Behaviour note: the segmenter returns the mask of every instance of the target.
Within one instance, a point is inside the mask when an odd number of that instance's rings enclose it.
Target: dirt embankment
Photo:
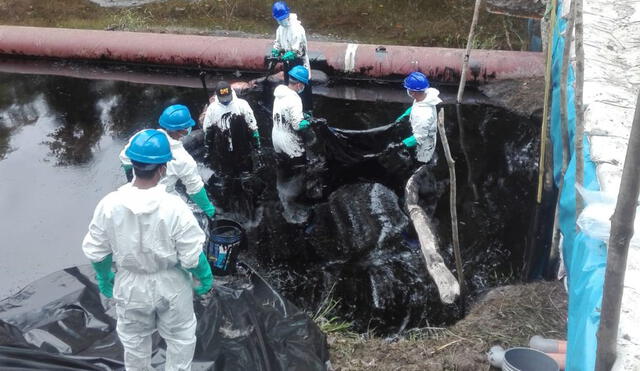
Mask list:
[[[498,344],[506,348],[516,346],[527,346],[530,337],[537,334],[552,338],[564,338],[566,331],[567,301],[565,290],[560,282],[540,282],[531,284],[499,287],[490,291],[472,306],[467,316],[450,328],[427,328],[411,331],[402,338],[395,339],[367,338],[360,336],[330,336],[329,341],[333,367],[337,370],[345,371],[370,370],[454,370],[469,371],[488,370],[490,366],[486,359],[486,353],[491,346]]]
[[[102,7],[88,0],[0,0],[0,23],[7,25],[17,25],[142,31],[198,33],[209,33],[241,32],[269,38],[274,36],[276,24],[271,17],[271,0],[170,0],[140,4],[128,7]],[[401,0],[353,1],[332,0],[316,1],[291,1],[292,11],[298,13],[310,38],[318,38],[340,40],[353,40],[366,43],[453,47],[460,48],[465,46],[474,5],[472,1]],[[520,50],[527,47],[526,20],[488,13],[483,11],[478,25],[475,47],[487,49],[509,49]]]

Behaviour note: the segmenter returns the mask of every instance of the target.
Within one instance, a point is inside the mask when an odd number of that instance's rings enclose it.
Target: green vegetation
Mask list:
[[[325,334],[339,334],[346,337],[357,337],[356,333],[352,331],[353,323],[342,319],[335,314],[340,301],[333,298],[333,286],[327,295],[327,296],[319,306],[316,312],[311,316],[313,320]]]
[[[202,34],[233,32],[242,32],[268,38],[273,37],[276,27],[270,13],[271,0],[169,0],[126,8],[104,8],[85,0],[0,0],[0,23],[14,25],[141,31],[197,33]],[[366,43],[431,46],[462,48],[466,46],[466,39],[473,9],[473,1],[467,0],[440,1],[430,0],[351,0],[316,0],[298,1],[290,0],[290,4],[294,12],[298,13],[309,36],[332,40],[346,40]],[[483,12],[479,21],[478,37],[474,45],[482,48],[519,50],[526,48],[524,20]]]

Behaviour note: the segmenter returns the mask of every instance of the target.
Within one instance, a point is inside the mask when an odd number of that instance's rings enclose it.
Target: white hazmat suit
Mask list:
[[[167,344],[165,371],[190,370],[196,343],[196,320],[194,312],[192,286],[189,274],[184,270],[197,267],[205,237],[190,209],[179,197],[167,192],[162,184],[149,189],[140,189],[128,183],[103,198],[97,206],[82,245],[85,255],[93,262],[100,262],[111,253],[117,269],[113,293],[116,304],[117,332],[124,347],[125,368],[129,371],[150,369],[152,348],[151,335],[157,329]]]
[[[247,101],[243,99],[237,98],[235,91],[232,90],[233,99],[226,105],[220,103],[216,97],[212,103],[207,108],[203,122],[203,128],[206,136],[208,128],[214,125],[224,132],[230,130],[230,120],[233,115],[242,116],[252,132],[258,130],[255,117],[252,109]],[[231,137],[229,137],[230,143],[231,146]]]
[[[421,101],[414,101],[410,116],[410,121],[412,128],[413,134],[417,142],[416,156],[418,161],[425,163],[430,161],[434,153],[437,141],[437,116],[436,105],[442,102],[439,96],[439,90],[429,87],[426,91],[426,97]]]
[[[279,25],[276,32],[276,37],[273,48],[279,50],[291,51],[295,52],[298,57],[302,59],[304,67],[311,72],[305,31],[295,13],[290,13],[288,18],[289,22],[288,26]]]
[[[297,92],[284,85],[278,85],[274,91],[273,119],[272,140],[274,148],[276,153],[283,153],[292,158],[303,156],[305,152],[302,139],[297,132],[300,122],[304,119],[301,99]]]
[[[174,159],[167,163],[166,177],[159,182],[166,186],[166,190],[171,193],[175,193],[175,186],[178,180],[181,180],[185,187],[187,194],[192,195],[196,194],[204,187],[204,183],[198,171],[196,162],[183,146],[182,142],[174,139],[169,136],[166,131],[162,129],[157,129],[166,135],[170,144],[172,154]],[[136,135],[132,136],[129,142],[121,152],[119,156],[121,161],[125,165],[131,165],[131,161],[125,153]]]

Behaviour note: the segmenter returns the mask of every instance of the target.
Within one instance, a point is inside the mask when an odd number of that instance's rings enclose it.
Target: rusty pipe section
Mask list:
[[[109,61],[188,67],[253,71],[263,71],[265,67],[264,59],[271,48],[272,40],[263,39],[109,31],[11,26],[0,26],[0,54],[52,58]],[[396,46],[384,46],[327,42],[309,42],[309,52],[314,68],[318,67],[333,75],[357,78],[380,78],[402,76],[419,69],[437,82],[458,82],[464,50],[460,49]],[[512,79],[544,76],[544,61],[541,53],[505,51],[472,50],[467,80],[478,83],[485,83],[495,79]]]

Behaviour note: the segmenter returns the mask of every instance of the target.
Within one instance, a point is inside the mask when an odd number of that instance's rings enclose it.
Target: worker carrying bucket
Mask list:
[[[311,69],[308,53],[306,34],[304,29],[295,13],[291,13],[289,8],[285,1],[276,1],[272,7],[272,15],[279,25],[276,32],[276,38],[271,51],[271,58],[267,58],[272,62],[281,62],[283,66],[285,86],[289,83],[289,71],[296,66],[303,66],[309,73],[307,80],[311,79],[310,73]],[[313,109],[311,83],[301,94],[304,111],[310,113]]]

